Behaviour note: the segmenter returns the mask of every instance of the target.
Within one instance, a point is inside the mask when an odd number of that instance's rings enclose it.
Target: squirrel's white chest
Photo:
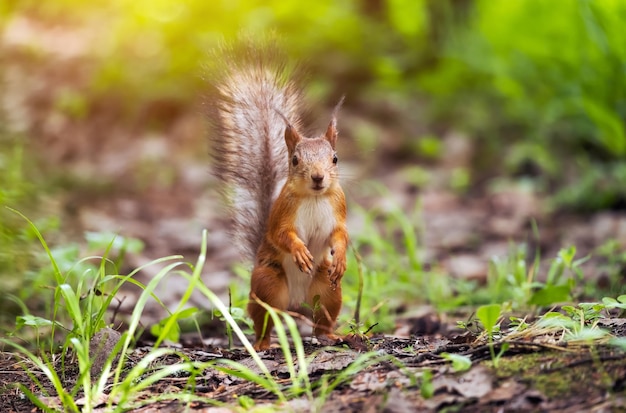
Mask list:
[[[305,301],[308,289],[320,263],[326,258],[330,259],[330,237],[336,225],[336,220],[332,206],[326,198],[318,197],[313,197],[303,201],[299,207],[296,214],[295,225],[298,236],[305,244],[314,258],[314,267],[311,275],[302,272],[294,262],[290,254],[284,258],[283,265],[287,275],[290,297],[289,308],[297,308]]]
[[[302,202],[296,214],[295,226],[299,237],[305,244],[318,263],[318,256],[323,254],[330,248],[329,243],[329,238],[336,225],[336,221],[333,208],[328,199],[313,197]]]

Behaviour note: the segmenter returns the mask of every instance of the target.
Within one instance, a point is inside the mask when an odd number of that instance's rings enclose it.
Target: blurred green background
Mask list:
[[[547,198],[553,210],[585,212],[626,207],[626,10],[626,2],[618,0],[527,0],[505,1],[457,0],[322,0],[307,3],[290,0],[183,0],[112,0],[92,2],[73,0],[23,0],[0,3],[0,24],[4,34],[0,52],[0,93],[5,97],[0,115],[0,205],[9,205],[34,218],[42,229],[55,228],[56,219],[45,218],[48,206],[41,196],[84,183],[66,179],[56,166],[61,157],[51,162],[38,140],[55,122],[39,121],[56,114],[78,126],[105,117],[97,129],[122,128],[162,131],[180,114],[199,110],[206,87],[202,74],[210,51],[223,40],[234,39],[242,31],[253,36],[276,32],[293,58],[302,61],[310,74],[306,92],[314,112],[332,106],[342,94],[347,94],[346,109],[368,123],[345,125],[360,153],[372,163],[395,158],[432,162],[443,156],[440,137],[451,131],[460,131],[473,147],[470,168],[461,172],[460,185],[466,193],[480,193],[492,177],[522,179]],[[0,273],[22,274],[36,262],[29,248],[34,238],[19,217],[3,208],[0,212]],[[19,74],[39,71],[47,73],[39,78],[64,87],[48,89]],[[56,36],[29,41],[33,28]],[[61,67],[49,56],[52,49],[66,55]],[[29,90],[31,100],[19,106],[21,89]],[[387,145],[384,136],[392,136],[397,144]],[[63,136],[62,140],[72,147],[72,136]],[[85,152],[102,150],[99,145]],[[33,110],[23,114],[23,105]]]
[[[69,90],[57,99],[57,109],[82,118],[113,94],[121,122],[130,119],[155,102],[164,102],[180,111],[187,110],[203,89],[202,66],[206,64],[207,54],[219,41],[231,39],[242,31],[253,34],[279,33],[290,55],[305,62],[312,79],[308,92],[317,105],[330,105],[340,94],[348,94],[347,104],[388,122],[386,128],[396,128],[408,148],[438,155],[428,140],[448,130],[464,131],[477,148],[472,175],[476,184],[482,177],[500,174],[531,177],[539,188],[552,194],[558,206],[586,211],[624,205],[626,169],[625,101],[626,41],[626,4],[621,1],[560,0],[555,2],[528,0],[509,2],[458,0],[362,0],[318,1],[305,4],[295,1],[225,1],[113,0],[89,3],[70,0],[24,1],[4,2],[0,12],[5,22],[22,14],[50,26],[87,28],[92,30],[89,48],[90,79],[83,90]],[[38,50],[29,50],[31,60],[36,62]],[[422,145],[414,145],[421,137],[428,141]]]

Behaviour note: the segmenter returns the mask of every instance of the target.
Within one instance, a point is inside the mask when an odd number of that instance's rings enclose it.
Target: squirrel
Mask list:
[[[212,119],[215,127],[213,141],[213,159],[216,176],[222,184],[232,211],[234,239],[245,255],[254,259],[247,310],[254,324],[256,350],[268,350],[273,323],[260,301],[280,311],[295,311],[312,318],[315,335],[324,341],[338,339],[334,332],[334,326],[342,305],[341,280],[346,269],[346,252],[349,238],[346,223],[346,197],[339,182],[337,149],[337,113],[342,103],[343,97],[333,111],[326,132],[314,138],[304,137],[300,132],[299,112],[302,100],[293,75],[289,76],[286,64],[265,48],[249,47],[241,54],[231,53],[225,70],[214,84],[217,93],[212,102]]]

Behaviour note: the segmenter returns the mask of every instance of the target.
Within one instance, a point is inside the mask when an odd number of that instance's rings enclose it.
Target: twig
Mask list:
[[[363,282],[362,259],[360,255],[352,243],[351,244],[351,248],[354,254],[357,263],[358,285],[358,291],[357,298],[354,315],[355,323],[358,326],[360,322],[360,309],[362,298],[364,280]]]

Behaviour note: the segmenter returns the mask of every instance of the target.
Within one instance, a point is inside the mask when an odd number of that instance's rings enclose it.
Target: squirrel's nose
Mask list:
[[[316,184],[321,184],[324,178],[324,176],[323,174],[319,174],[315,173],[316,174],[312,174],[311,177],[312,181]]]

